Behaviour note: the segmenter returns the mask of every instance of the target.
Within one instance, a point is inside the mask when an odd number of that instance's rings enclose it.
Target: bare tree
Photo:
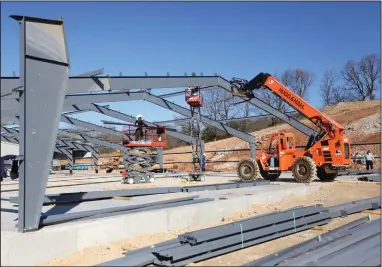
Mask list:
[[[330,105],[334,105],[340,102],[344,102],[342,91],[340,87],[336,84],[338,81],[338,75],[332,70],[327,70],[329,71],[325,71],[322,79],[320,87],[323,98],[323,104],[326,106]]]
[[[268,104],[275,108],[279,111],[282,112],[286,112],[287,108],[287,103],[281,98],[272,93],[270,90],[262,90],[262,99]],[[275,74],[274,77],[282,84],[287,87],[291,87],[294,77],[294,71],[290,69],[289,70],[285,70],[281,75]]]
[[[357,100],[361,100],[363,101],[368,98],[374,101],[375,97],[374,93],[379,89],[378,81],[380,81],[381,75],[381,71],[380,67],[381,63],[380,56],[374,54],[363,56],[363,58],[357,62],[351,60],[346,63],[341,72],[341,76],[345,83],[345,90],[353,93]]]
[[[300,96],[300,97],[305,98],[308,91],[311,86],[314,82],[315,81],[315,77],[314,73],[301,69],[295,69],[291,71],[290,72],[289,70],[291,78],[290,84],[290,89],[295,93]]]
[[[203,106],[202,110],[205,115],[215,120],[229,119],[235,116],[239,113],[239,109],[237,108],[237,104],[239,100],[235,98],[233,98],[231,93],[225,90],[221,89],[214,89],[212,90],[206,90],[203,95]]]

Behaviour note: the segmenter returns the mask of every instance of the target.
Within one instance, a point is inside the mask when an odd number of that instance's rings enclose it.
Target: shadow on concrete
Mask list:
[[[53,206],[50,210],[41,213],[42,216],[57,215],[61,215],[66,213],[74,208],[80,204],[82,202],[77,202],[79,203],[63,204]]]
[[[293,179],[295,178],[278,178],[278,179],[274,181],[270,181],[271,183],[274,182],[289,183],[293,183],[297,184],[297,182]],[[240,179],[237,179],[233,180],[228,180],[231,182],[241,182],[241,180]],[[316,179],[312,181],[314,183],[321,182],[319,183],[323,182],[318,179]],[[267,181],[263,179],[259,179],[257,180],[252,180],[255,181]],[[245,182],[247,181],[242,181]],[[335,181],[337,181],[336,179]]]
[[[120,179],[116,180],[106,181],[98,182],[88,183],[72,184],[65,185],[53,186],[49,186],[46,188],[56,188],[65,187],[78,186],[85,185],[102,184],[108,183],[119,182],[122,180]],[[19,190],[17,189],[13,189],[11,190],[1,190],[1,193],[10,192],[15,192]]]

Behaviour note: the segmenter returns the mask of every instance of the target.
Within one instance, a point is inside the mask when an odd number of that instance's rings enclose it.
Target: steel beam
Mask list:
[[[69,65],[64,30],[62,21],[58,21],[19,16],[10,16],[21,24],[20,37],[20,87],[20,125],[20,154],[23,158],[20,168],[19,193],[18,229],[23,232],[38,229],[42,206],[48,179],[49,171],[55,145],[56,137],[68,82]],[[2,95],[11,92],[8,88]]]
[[[81,76],[79,77],[70,77],[68,83],[68,89],[66,94],[71,94],[92,92],[106,90],[110,90],[109,79],[105,77],[100,78],[95,76],[93,77],[85,77]],[[15,89],[21,88],[23,87],[20,82],[21,80],[17,77],[1,77],[1,95],[3,100],[3,96],[8,96],[8,99],[13,99],[11,100],[17,101],[19,95],[14,93]]]
[[[339,250],[347,246],[360,242],[365,239],[373,236],[381,232],[380,220],[375,220],[361,226],[356,227],[358,231],[352,231],[352,235],[346,235],[342,238],[338,238],[331,241],[329,245],[319,247],[315,249],[297,257],[282,262],[279,266],[300,266],[304,265],[309,266],[315,266],[308,264],[312,262],[318,260],[322,257]]]
[[[96,112],[104,115],[124,121],[130,123],[134,123],[136,119],[135,117],[131,116],[115,110],[99,105],[91,103],[89,104],[83,104],[73,105],[74,110],[87,110]],[[167,130],[167,135],[172,136],[176,138],[187,142],[190,143],[194,140],[194,138],[181,133],[175,131]],[[149,126],[159,126],[159,124],[149,122],[147,121],[143,121]]]
[[[73,174],[73,151],[68,149],[56,148],[56,149],[59,153],[64,154],[67,158],[68,162],[69,172],[71,174]]]
[[[272,117],[274,117],[275,116],[271,114],[268,114],[264,115],[260,115],[252,116],[237,118],[226,119],[222,120],[218,120],[218,122],[227,122],[238,121],[247,120],[266,119]],[[183,118],[179,119],[169,120],[163,121],[159,121],[155,123],[165,124],[169,124],[174,123],[178,124],[179,123],[183,123],[188,121],[192,118]],[[299,113],[293,112],[287,112],[284,114],[292,115],[290,116],[295,116],[299,115]]]
[[[114,149],[122,151],[126,150],[126,147],[116,143],[106,141],[88,136],[84,134],[75,134],[67,132],[62,130],[58,130],[58,133],[61,135],[66,136],[72,138],[79,138],[84,141],[97,145]],[[71,141],[74,143],[76,142]]]
[[[345,217],[354,213],[356,213],[360,212],[364,210],[379,209],[381,206],[381,198],[379,197],[375,197],[373,198],[363,199],[361,200],[349,202],[342,204],[337,205],[328,207],[328,208],[324,211],[329,213],[330,214],[332,218],[339,217]]]
[[[118,131],[108,128],[98,125],[87,122],[73,118],[66,116],[62,115],[60,121],[66,123],[80,127],[85,128],[99,132],[112,135],[115,136],[117,136],[122,138],[122,132]]]
[[[69,77],[67,94],[71,94],[91,92],[105,90],[121,90],[142,89],[165,88],[175,88],[193,86],[218,86],[221,82],[221,77],[217,76],[93,76],[87,77],[83,75],[78,76]],[[21,87],[20,79],[17,77],[1,77],[1,97],[11,94],[13,89]],[[178,93],[173,93],[173,95],[178,95]]]
[[[95,172],[97,175],[99,171],[98,162],[99,157],[98,150],[94,149],[94,150],[95,151],[91,152],[92,160],[92,164],[94,167]]]
[[[63,214],[43,216],[41,218],[41,224],[42,226],[71,221],[86,218],[92,219],[96,216],[115,215],[116,213],[132,211],[139,212],[143,210],[149,208],[153,209],[162,208],[166,204],[172,204],[177,203],[177,204],[185,202],[191,202],[200,196],[197,195],[192,196],[167,200],[135,205],[127,205],[120,207],[116,207],[100,209]]]
[[[260,99],[256,97],[252,98],[253,99],[248,100],[244,98],[240,97],[243,101],[247,101],[246,102],[256,106],[261,109],[273,115],[291,126],[306,135],[310,136],[314,130],[290,116],[285,113],[279,111],[273,107],[269,105]],[[220,87],[225,90],[231,92],[238,93],[238,92],[237,88],[233,87],[231,91],[231,84],[226,80],[222,78],[221,77],[221,82]]]
[[[87,151],[93,153],[97,153],[97,150],[91,146],[84,144],[79,144],[64,140],[57,140],[56,143],[56,147],[58,148],[62,147],[69,148],[74,150]],[[19,143],[17,138],[19,136],[19,131],[15,129],[9,128],[2,126],[1,125],[1,130],[5,132],[11,136],[9,136],[1,135],[5,138],[10,138],[17,137],[13,139],[18,141],[17,142],[15,143]]]
[[[311,251],[317,247],[321,246],[327,242],[331,242],[335,238],[348,234],[350,229],[354,228],[367,222],[371,219],[366,216],[359,219],[332,230],[322,235],[320,241],[316,238],[314,238],[304,242],[287,248],[249,263],[248,263],[243,266],[276,266],[289,258],[293,258],[307,251]]]
[[[72,96],[68,96],[66,100],[68,105],[85,105],[88,103],[95,103],[103,101],[111,102],[124,101],[145,100],[152,103],[167,109],[183,115],[188,117],[192,117],[191,111],[176,104],[168,101],[157,96],[148,93],[142,92],[137,93],[120,93],[100,94]],[[253,142],[253,136],[230,127],[222,123],[215,121],[204,116],[201,116],[201,121],[218,129],[219,129],[247,142]]]

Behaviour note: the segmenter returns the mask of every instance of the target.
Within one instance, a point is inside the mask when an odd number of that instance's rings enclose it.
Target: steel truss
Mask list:
[[[126,149],[119,144],[106,141],[83,134],[74,134],[67,131],[58,129],[60,121],[106,133],[117,134],[121,133],[104,127],[72,118],[62,112],[78,112],[93,111],[131,123],[135,121],[134,117],[130,116],[95,103],[139,100],[144,100],[188,117],[192,117],[191,111],[163,98],[174,96],[184,92],[178,92],[159,96],[146,92],[130,92],[136,89],[174,88],[196,86],[221,88],[230,91],[231,87],[230,82],[219,76],[100,76],[101,71],[96,71],[73,77],[69,77],[69,57],[67,49],[63,21],[20,16],[10,16],[20,23],[20,62],[20,77],[11,77],[1,78],[1,114],[2,122],[19,122],[19,133],[1,135],[1,139],[19,143],[22,162],[20,166],[19,193],[19,208],[18,229],[23,232],[38,229],[48,178],[50,164],[53,157],[53,151],[60,151],[69,156],[68,150],[85,148],[84,142],[92,144],[85,147],[105,146],[122,151]],[[223,122],[218,122],[199,114],[201,122],[226,132],[249,143],[252,158],[256,157],[255,137],[230,127]],[[292,117],[279,111],[256,98],[247,101],[284,121],[309,136],[312,130]],[[168,129],[167,134],[190,143],[194,142],[194,138]],[[57,134],[80,140],[79,145],[75,142],[57,141]],[[108,92],[97,94],[82,94],[95,91]],[[164,154],[158,151],[159,158]],[[150,126],[157,124],[146,122]],[[112,90],[120,90],[117,94]]]

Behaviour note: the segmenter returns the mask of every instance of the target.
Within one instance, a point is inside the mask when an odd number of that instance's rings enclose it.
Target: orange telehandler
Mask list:
[[[248,82],[242,79],[231,82],[232,86],[235,86],[239,93],[233,93],[234,96],[238,96],[245,97],[250,99],[254,97],[253,90],[262,88],[267,89],[278,96],[285,101],[292,107],[313,123],[315,127],[303,151],[296,151],[295,138],[293,133],[271,133],[266,135],[261,138],[261,148],[255,159],[246,159],[239,162],[237,171],[239,176],[242,180],[251,180],[261,178],[268,180],[275,180],[280,176],[281,172],[291,170],[296,181],[300,183],[308,183],[317,177],[322,181],[333,181],[337,176],[339,170],[347,168],[351,163],[350,140],[345,135],[343,126],[339,124],[313,107],[302,98],[283,85],[272,76],[266,73],[261,73]]]

